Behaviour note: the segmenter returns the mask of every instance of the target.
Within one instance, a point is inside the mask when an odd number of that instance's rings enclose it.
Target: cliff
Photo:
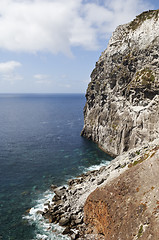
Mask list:
[[[159,60],[159,10],[158,10],[141,13],[135,20],[127,24],[117,27],[110,40],[107,48],[101,55],[91,75],[91,81],[88,86],[86,97],[87,101],[84,110],[84,127],[82,133],[82,135],[94,141],[104,150],[114,156],[118,155],[133,148],[153,140],[159,137],[159,123],[158,119],[159,115]]]

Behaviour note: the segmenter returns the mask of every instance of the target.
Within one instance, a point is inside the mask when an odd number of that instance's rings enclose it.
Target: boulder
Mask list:
[[[64,217],[62,217],[59,222],[60,227],[61,226],[65,226],[69,224],[70,220],[70,218]]]

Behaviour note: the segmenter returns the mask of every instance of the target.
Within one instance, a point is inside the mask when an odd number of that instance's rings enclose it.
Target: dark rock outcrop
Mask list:
[[[110,40],[107,48],[101,55],[91,75],[91,81],[88,86],[86,97],[87,101],[84,110],[84,127],[82,133],[82,135],[98,143],[101,148],[112,155],[118,155],[123,152],[153,140],[159,137],[159,120],[158,122],[159,114],[159,10],[145,12],[135,18],[136,19],[130,23],[117,27]]]

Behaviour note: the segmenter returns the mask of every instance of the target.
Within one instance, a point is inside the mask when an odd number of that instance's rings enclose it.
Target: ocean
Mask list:
[[[53,193],[50,190],[50,185],[53,184],[58,186],[62,185],[66,185],[68,180],[75,177],[84,172],[95,169],[110,162],[112,158],[98,148],[96,144],[80,136],[83,125],[83,109],[86,100],[84,94],[0,94],[0,240],[31,240],[35,239],[39,240],[48,239],[53,240],[68,239],[61,235],[61,229],[55,225],[50,226],[41,216],[37,214],[37,211],[42,209],[44,203],[53,197]]]

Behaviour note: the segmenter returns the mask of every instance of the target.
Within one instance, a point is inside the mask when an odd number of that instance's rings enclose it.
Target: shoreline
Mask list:
[[[70,179],[67,186],[63,186],[57,187],[53,185],[51,186],[54,196],[51,202],[46,202],[44,211],[40,213],[44,218],[48,220],[50,224],[59,224],[63,229],[63,234],[70,237],[70,239],[93,239],[94,235],[91,238],[90,234],[87,238],[87,227],[84,222],[84,205],[89,195],[96,189],[104,186],[123,173],[129,168],[129,165],[136,161],[138,161],[144,153],[150,151],[159,144],[159,139],[158,139],[150,143],[137,148],[131,150],[117,157],[110,162],[107,166],[103,166],[98,170],[89,171],[86,173],[81,174],[81,175],[74,179]]]
[[[110,152],[105,150],[101,145],[97,143],[99,149],[100,149],[107,154],[114,158],[115,158],[117,157],[118,156]]]

